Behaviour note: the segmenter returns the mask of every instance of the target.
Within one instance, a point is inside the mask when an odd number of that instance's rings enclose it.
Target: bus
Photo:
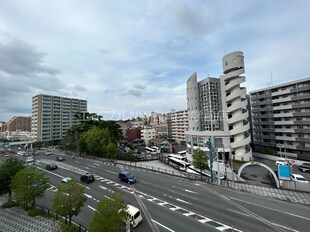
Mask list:
[[[160,154],[161,152],[161,148],[156,146],[151,146],[151,148],[155,149],[157,154]]]
[[[156,149],[149,147],[145,147],[145,152],[148,154],[157,154]]]
[[[187,161],[186,157],[182,156],[183,155],[173,154],[169,154],[168,157],[170,157],[183,161]]]
[[[190,166],[190,163],[187,162],[183,160],[178,159],[174,157],[170,157],[169,155],[168,160],[168,164],[178,168],[178,169],[182,171],[186,171],[188,166]]]
[[[186,150],[181,151],[177,152],[178,155],[186,156]]]

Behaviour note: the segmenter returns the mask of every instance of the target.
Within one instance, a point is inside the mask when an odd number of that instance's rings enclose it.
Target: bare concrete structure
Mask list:
[[[228,159],[229,155],[233,159],[249,161],[252,157],[252,151],[249,145],[251,141],[251,137],[249,132],[250,124],[248,120],[249,114],[247,108],[248,102],[246,98],[246,89],[240,85],[245,82],[245,77],[240,75],[244,73],[244,57],[242,52],[237,51],[229,54],[223,57],[223,74],[218,78],[213,78],[209,77],[201,81],[197,82],[197,74],[193,73],[187,81],[187,100],[189,120],[189,129],[186,133],[187,137],[188,155],[188,159],[191,160],[191,155],[195,149],[200,149],[208,151],[207,142],[210,137],[214,146],[217,151],[221,153],[223,159]]]

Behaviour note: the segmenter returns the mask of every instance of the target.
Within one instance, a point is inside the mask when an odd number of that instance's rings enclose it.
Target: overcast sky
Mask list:
[[[222,56],[233,51],[243,51],[245,58],[246,81],[244,85],[250,91],[310,76],[310,1],[304,0],[297,1],[281,0],[276,1],[220,0],[215,1],[201,0],[132,0],[128,1],[84,0],[33,0],[27,1],[1,0],[0,9],[0,121],[7,121],[14,116],[31,116],[32,96],[39,94],[44,94],[85,99],[88,103],[88,111],[102,115],[105,120],[130,118],[151,112],[168,113],[171,109],[182,110],[186,109],[186,81],[193,72],[197,72],[199,81],[207,77],[219,77],[222,73]]]

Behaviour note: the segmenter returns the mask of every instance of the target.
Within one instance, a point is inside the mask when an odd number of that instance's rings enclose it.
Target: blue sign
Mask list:
[[[278,168],[278,173],[279,179],[286,180],[290,180],[291,178],[291,171],[289,166],[287,165],[279,165]]]

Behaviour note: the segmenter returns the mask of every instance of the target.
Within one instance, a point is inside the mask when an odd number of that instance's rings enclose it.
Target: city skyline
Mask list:
[[[227,1],[142,1],[126,2],[94,1],[90,2],[78,1],[53,1],[35,2],[11,1],[3,0],[0,14],[0,121],[7,121],[14,116],[30,116],[32,96],[43,94],[82,99],[88,100],[88,111],[103,115],[103,120],[129,118],[133,115],[146,114],[151,112],[168,113],[171,109],[186,110],[186,80],[195,71],[199,80],[209,77],[219,77],[222,73],[222,56],[234,51],[242,51],[245,58],[245,71],[247,92],[291,81],[309,77],[309,67],[307,63],[310,59],[309,48],[310,32],[305,29],[310,18],[309,11],[310,3],[306,1],[296,2],[258,2],[238,1],[238,3]]]

